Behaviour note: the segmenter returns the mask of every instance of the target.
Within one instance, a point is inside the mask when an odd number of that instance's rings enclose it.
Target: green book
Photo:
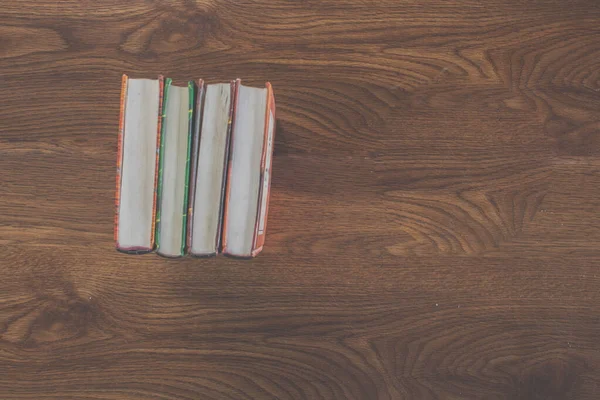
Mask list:
[[[159,163],[157,191],[156,233],[155,233],[157,253],[166,257],[177,257],[185,255],[188,217],[188,190],[190,167],[190,156],[193,127],[193,115],[195,86],[194,82],[189,82],[187,86],[181,87],[172,85],[172,79],[166,78],[164,86],[161,131],[161,138],[159,150]]]

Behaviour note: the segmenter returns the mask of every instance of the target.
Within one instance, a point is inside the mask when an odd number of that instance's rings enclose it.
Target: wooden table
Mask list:
[[[0,10],[0,170],[0,399],[376,399],[598,399],[600,391],[600,8],[595,1],[439,0],[321,1],[71,1],[4,1]],[[193,77],[219,83],[239,76],[249,85],[273,84],[278,109],[269,228],[265,251],[249,262],[226,258],[166,260],[155,255],[129,256],[114,251],[113,232],[115,172],[120,74],[151,78],[162,72],[179,84]]]

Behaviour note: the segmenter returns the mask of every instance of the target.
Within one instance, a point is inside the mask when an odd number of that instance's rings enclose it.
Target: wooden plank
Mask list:
[[[0,145],[0,307],[0,398],[5,399],[524,399],[597,399],[600,377],[600,249],[600,135],[600,8],[589,0],[529,2],[507,0],[345,1],[188,1],[154,2],[17,0],[0,8],[0,73],[2,78]],[[199,77],[212,83],[240,77],[250,85],[271,81],[277,100],[277,122],[268,233],[264,252],[249,262],[226,258],[168,260],[151,254],[137,257],[116,253],[113,240],[114,184],[120,77],[125,72],[135,77],[171,76],[178,85]]]

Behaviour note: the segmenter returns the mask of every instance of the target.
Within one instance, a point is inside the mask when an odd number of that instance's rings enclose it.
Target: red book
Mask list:
[[[222,241],[222,250],[224,254],[240,257],[254,257],[264,248],[270,192],[272,158],[275,128],[275,102],[271,84],[266,82],[266,88],[255,88],[243,86],[239,79],[236,83],[236,89],[225,200]]]

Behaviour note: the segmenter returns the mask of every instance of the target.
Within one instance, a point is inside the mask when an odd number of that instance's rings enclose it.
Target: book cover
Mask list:
[[[121,83],[120,106],[120,112],[118,132],[117,147],[116,178],[115,206],[114,229],[114,239],[117,249],[119,249],[118,238],[120,196],[121,188],[121,172],[123,157],[123,142],[125,118],[125,108],[128,84],[128,76],[123,73]]]
[[[224,223],[226,208],[227,210],[226,203],[227,199],[226,194],[229,172],[229,167],[230,149],[234,114],[237,101],[237,91],[242,80],[238,79],[230,82],[231,90],[231,100],[228,121],[228,129],[225,149],[226,147],[223,174],[223,184],[221,190],[221,202],[220,200],[221,207],[219,211],[219,220],[216,248],[218,252],[222,252],[223,247],[221,242],[223,237]]]
[[[271,173],[272,157],[274,145],[275,125],[275,102],[271,84],[267,81],[266,85],[267,91],[267,106],[265,118],[265,137],[263,147],[263,152],[261,160],[261,188],[259,196],[257,220],[255,231],[255,236],[252,254],[254,258],[263,248],[265,240],[270,196]]]
[[[165,136],[166,125],[165,121],[166,117],[166,106],[168,99],[169,90],[172,83],[172,79],[167,77],[164,81],[163,91],[161,91],[162,97],[160,102],[161,106],[161,128],[160,137],[157,155],[158,160],[157,179],[155,200],[156,204],[155,222],[153,232],[155,238],[156,248],[160,247],[161,200],[162,194],[163,179],[164,157]]]
[[[190,178],[189,183],[188,206],[188,218],[186,244],[188,250],[191,246],[193,223],[193,218],[195,198],[198,162],[198,158],[200,142],[200,135],[202,127],[202,117],[204,101],[205,88],[203,79],[199,79],[197,86],[197,93],[195,97],[194,110],[194,115],[191,151]]]
[[[225,182],[222,193],[223,199],[222,204],[223,210],[221,214],[220,226],[220,233],[219,237],[220,243],[218,247],[220,253],[226,254],[227,242],[227,226],[229,197],[232,167],[231,169],[231,157],[229,153],[234,139],[232,134],[234,127],[235,115],[237,106],[239,87],[241,83],[241,79],[239,78],[232,82],[232,102],[229,130],[229,138],[227,146],[228,150],[228,156],[225,162],[226,167],[224,173],[226,176]]]
[[[189,219],[188,212],[189,189],[190,171],[191,164],[190,155],[192,147],[192,138],[194,134],[193,118],[194,114],[195,94],[195,82],[189,80],[188,85],[188,124],[187,147],[186,155],[184,201],[182,213],[183,213],[182,236],[182,241],[181,254],[185,256],[187,245],[187,224]]]
[[[163,130],[162,126],[163,118],[164,96],[165,86],[166,85],[165,78],[161,75],[159,78],[159,91],[160,95],[159,100],[158,126],[157,131],[157,148],[155,168],[155,176],[153,209],[153,213],[155,217],[153,220],[152,233],[152,237],[153,249],[155,246],[156,240],[155,235],[156,213],[158,201],[158,183],[159,173],[160,151],[160,143],[162,143],[162,134]],[[172,82],[169,78],[169,84]]]

